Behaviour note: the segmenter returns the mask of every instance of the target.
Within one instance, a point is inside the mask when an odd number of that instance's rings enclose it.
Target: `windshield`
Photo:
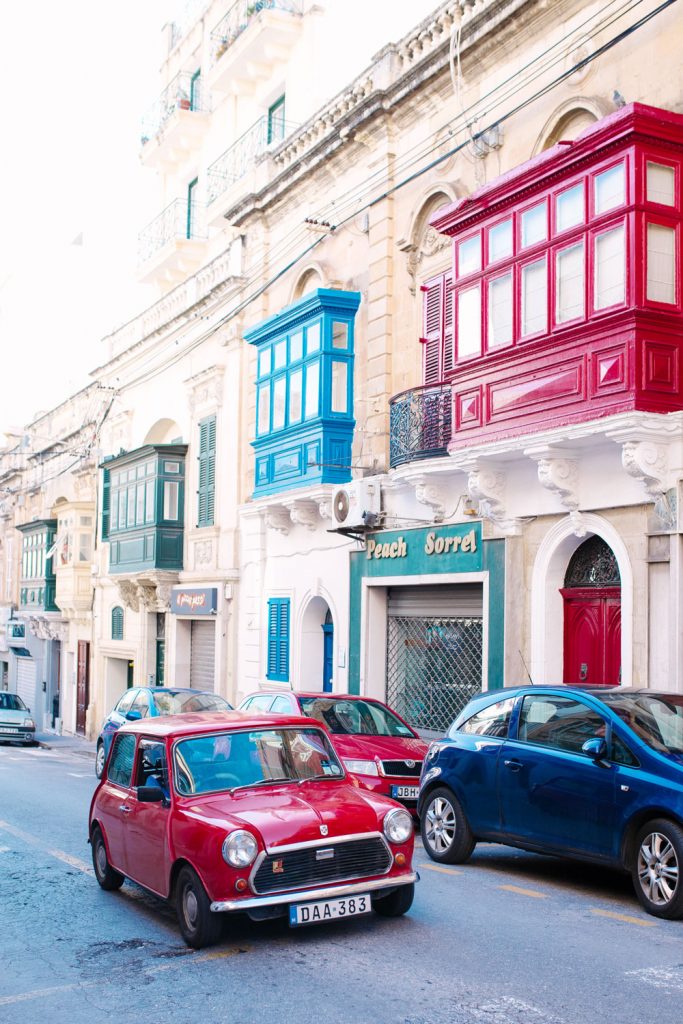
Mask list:
[[[343,777],[343,769],[327,738],[320,730],[313,728],[269,729],[238,732],[225,732],[178,741],[174,750],[174,779],[177,792],[181,795],[200,794],[283,782],[303,782],[311,779]]]
[[[193,693],[184,690],[153,693],[152,699],[158,715],[169,715],[190,712],[204,711],[208,712],[232,710],[232,706],[220,696],[208,693],[200,692]]]
[[[0,710],[17,711],[27,711],[28,709],[22,700],[18,695],[5,692],[1,692],[0,695]]]
[[[678,755],[683,754],[683,697],[678,695],[655,695],[643,694],[633,695],[616,693],[600,694],[601,700],[623,719],[630,729],[653,749],[663,753]]]
[[[331,733],[336,734],[395,736],[399,737],[414,737],[415,733],[391,711],[379,703],[362,699],[354,700],[312,697],[301,697],[300,702],[303,714],[316,719],[324,724]]]

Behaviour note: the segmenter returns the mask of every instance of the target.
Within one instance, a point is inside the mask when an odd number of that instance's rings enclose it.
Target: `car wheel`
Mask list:
[[[93,831],[91,842],[93,866],[97,880],[102,889],[109,891],[120,889],[124,881],[124,876],[113,868],[109,863],[106,848],[101,830],[96,827]]]
[[[636,839],[632,871],[632,878],[637,897],[644,908],[652,915],[668,919],[676,919],[683,916],[683,882],[680,877],[683,866],[683,828],[665,819],[657,819],[650,822],[641,829]]]
[[[106,758],[105,753],[104,745],[102,741],[98,741],[96,752],[95,769],[96,775],[98,779],[102,778]]]
[[[444,786],[434,790],[427,799],[421,816],[420,825],[423,843],[428,854],[435,861],[447,863],[461,863],[468,860],[475,846],[476,842],[461,806],[452,792]]]
[[[375,912],[381,916],[392,917],[399,917],[406,913],[410,908],[413,902],[414,896],[414,884],[403,885],[396,889],[388,895],[382,896],[378,895],[373,898],[372,905]]]
[[[176,888],[176,909],[180,930],[184,940],[189,946],[198,949],[214,944],[220,937],[222,922],[221,917],[210,910],[210,902],[202,883],[194,870],[188,866],[184,866],[178,876]]]

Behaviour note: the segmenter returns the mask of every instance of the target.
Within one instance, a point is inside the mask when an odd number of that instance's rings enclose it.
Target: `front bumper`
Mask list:
[[[35,728],[17,727],[13,727],[0,725],[0,742],[33,742],[35,738]]]
[[[362,893],[372,892],[414,883],[420,879],[417,872],[412,871],[396,876],[388,876],[370,881],[328,886],[327,887],[286,893],[211,902],[210,909],[215,912],[245,911],[267,907],[349,896]]]

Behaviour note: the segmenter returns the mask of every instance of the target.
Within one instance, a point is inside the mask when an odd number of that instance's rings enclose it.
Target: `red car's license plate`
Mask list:
[[[298,926],[322,922],[347,917],[370,913],[372,909],[370,897],[367,893],[348,897],[291,905],[289,909],[289,922],[291,926]]]

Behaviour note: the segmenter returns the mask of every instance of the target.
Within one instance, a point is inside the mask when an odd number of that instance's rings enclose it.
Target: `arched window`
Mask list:
[[[620,587],[620,576],[617,561],[612,550],[603,539],[596,535],[589,538],[578,547],[570,559],[564,582],[564,588],[593,587]]]
[[[114,640],[122,640],[124,631],[124,612],[122,607],[117,606],[112,609],[111,616],[111,638]]]

